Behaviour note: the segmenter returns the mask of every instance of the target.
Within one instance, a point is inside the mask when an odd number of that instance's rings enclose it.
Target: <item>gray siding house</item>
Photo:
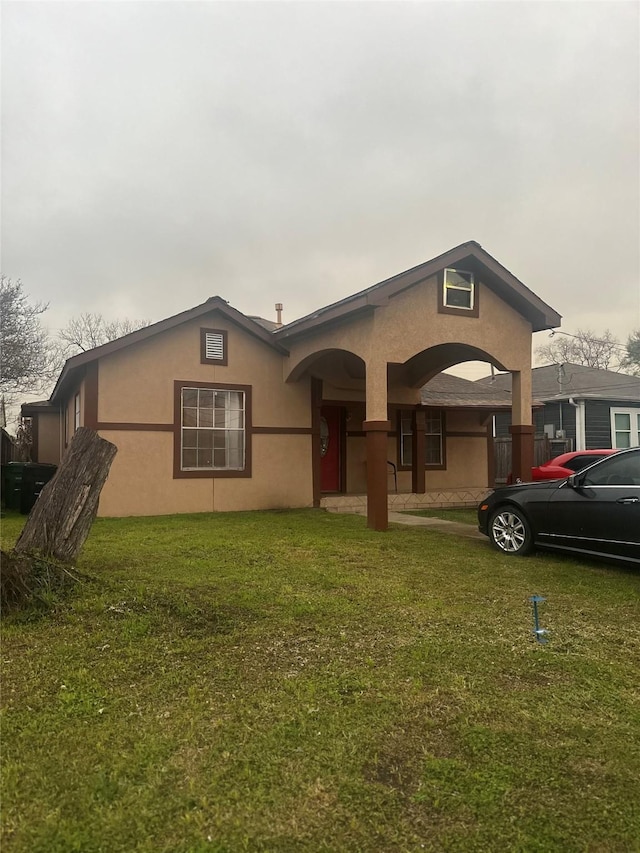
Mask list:
[[[532,396],[542,405],[534,410],[535,435],[546,435],[552,442],[565,440],[570,449],[577,450],[608,448],[622,448],[640,445],[640,377],[568,363],[532,368]],[[498,374],[478,379],[478,384],[509,392],[511,388],[511,374]],[[495,414],[495,436],[509,436],[510,413],[506,411]]]

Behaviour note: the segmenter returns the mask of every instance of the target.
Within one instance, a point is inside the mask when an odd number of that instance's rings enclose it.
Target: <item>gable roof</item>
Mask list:
[[[533,332],[560,326],[561,316],[539,298],[511,273],[490,255],[475,241],[468,241],[430,260],[339,301],[331,304],[275,330],[274,335],[281,340],[285,340],[333,322],[342,321],[357,314],[385,304],[389,298],[433,276],[447,267],[458,265],[474,273],[506,302],[532,323]]]
[[[510,393],[500,388],[483,386],[475,382],[450,374],[442,372],[433,377],[430,381],[421,388],[421,405],[442,408],[478,408],[494,410],[506,409],[511,410],[512,402]]]
[[[90,362],[146,340],[156,335],[212,312],[219,313],[282,354],[287,354],[287,350],[274,339],[273,334],[265,329],[256,319],[248,317],[228,304],[225,300],[218,296],[214,296],[197,306],[151,325],[144,327],[105,344],[74,356],[67,360],[57,381],[50,398],[53,402],[63,395],[68,387],[74,383],[80,370]]]
[[[640,377],[635,377],[627,374],[569,363],[564,363],[532,368],[532,393],[535,398],[546,402],[574,397],[582,399],[627,400],[640,404]],[[501,373],[477,380],[477,384],[487,385],[511,392],[511,373]]]

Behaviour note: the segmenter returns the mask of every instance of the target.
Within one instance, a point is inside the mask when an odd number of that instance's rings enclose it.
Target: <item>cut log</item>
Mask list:
[[[89,533],[97,512],[100,493],[106,480],[117,449],[115,445],[103,439],[94,431],[82,426],[77,430],[55,475],[44,487],[32,510],[14,549],[16,553],[31,553],[68,563],[76,559]]]

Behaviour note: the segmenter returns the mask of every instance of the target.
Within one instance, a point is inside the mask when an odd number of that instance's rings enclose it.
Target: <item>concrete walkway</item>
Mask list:
[[[429,528],[443,532],[450,533],[461,537],[480,540],[488,542],[487,537],[480,533],[475,525],[435,518],[410,515],[398,512],[389,511],[388,516],[389,523],[400,524],[407,526]],[[353,513],[359,515],[366,516],[366,509]],[[341,510],[330,508],[326,510],[330,512],[338,512]]]
[[[461,537],[488,541],[486,537],[478,531],[477,527],[473,525],[464,523],[429,517],[415,516],[397,512],[389,512],[389,523],[400,524],[418,527],[426,527],[440,531],[454,534]]]

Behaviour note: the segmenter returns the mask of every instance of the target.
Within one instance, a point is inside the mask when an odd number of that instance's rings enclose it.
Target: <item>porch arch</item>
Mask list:
[[[296,382],[306,374],[319,378],[338,378],[349,383],[360,383],[363,389],[366,376],[366,367],[365,360],[358,354],[350,350],[337,347],[325,347],[309,353],[299,361],[295,365],[285,377],[286,381],[290,383]]]
[[[425,349],[408,359],[403,365],[405,382],[412,388],[420,388],[437,374],[455,365],[470,361],[476,361],[487,362],[504,371],[509,369],[497,358],[485,350],[462,342],[453,342],[433,346]]]

